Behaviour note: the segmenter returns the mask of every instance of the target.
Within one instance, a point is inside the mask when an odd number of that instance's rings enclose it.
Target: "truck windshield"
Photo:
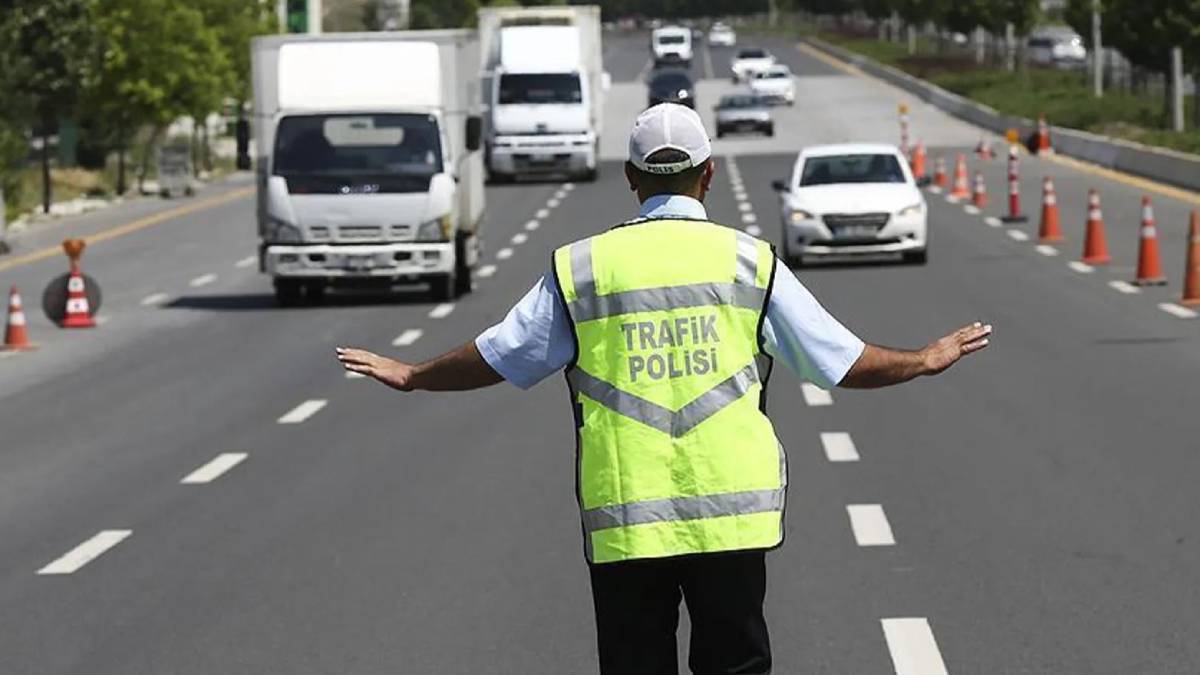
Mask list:
[[[656,38],[659,45],[676,45],[685,43],[685,38],[681,35],[661,35]]]
[[[800,187],[834,184],[857,183],[905,183],[905,177],[895,157],[889,154],[859,154],[855,155],[812,157],[805,162],[800,183]]]
[[[273,174],[288,178],[289,191],[319,193],[418,192],[427,190],[430,178],[444,169],[436,117],[423,114],[341,114],[293,116],[282,118],[277,131]]]
[[[582,91],[578,75],[571,73],[559,74],[506,74],[501,76],[499,87],[499,104],[570,104],[582,102]]]

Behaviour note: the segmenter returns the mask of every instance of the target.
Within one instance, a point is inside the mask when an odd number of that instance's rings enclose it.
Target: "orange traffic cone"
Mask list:
[[[971,195],[968,180],[967,170],[964,155],[960,153],[957,156],[954,179],[954,184],[949,196],[955,199],[968,199]]]
[[[68,285],[68,294],[65,311],[65,318],[61,324],[61,328],[90,328],[96,325],[92,317],[86,292],[84,279],[77,263],[72,261]]]
[[[1055,190],[1052,179],[1047,176],[1043,182],[1043,205],[1039,230],[1039,238],[1042,243],[1051,243],[1064,241],[1064,237],[1061,230],[1059,212]]]
[[[927,154],[922,141],[918,141],[912,154],[911,169],[915,180],[919,183],[925,182],[927,175],[926,163],[927,159]]]
[[[35,345],[29,341],[26,323],[26,318],[23,310],[22,301],[17,287],[13,285],[10,291],[10,297],[4,344],[0,346],[0,350],[10,351],[35,349]]]
[[[1193,210],[1191,214],[1183,294],[1181,304],[1188,306],[1195,306],[1200,305],[1200,210]]]
[[[936,166],[933,180],[933,184],[937,187],[943,189],[948,185],[948,178],[945,161],[944,157],[939,156],[936,161],[935,166]]]
[[[1037,140],[1036,147],[1038,155],[1052,153],[1053,149],[1051,144],[1049,128],[1044,114],[1040,114],[1038,119]]]
[[[976,148],[976,155],[980,160],[989,161],[994,158],[994,153],[992,149],[990,141],[986,139],[981,139]]]
[[[1137,274],[1134,283],[1138,285],[1164,285],[1167,281],[1161,266],[1155,220],[1150,197],[1142,196],[1142,220],[1140,230]]]
[[[1098,265],[1110,263],[1111,259],[1107,248],[1105,232],[1099,194],[1094,190],[1089,190],[1086,229],[1082,262],[1091,265]]]
[[[972,196],[972,202],[975,207],[982,210],[987,206],[988,200],[984,178],[981,171],[977,171],[974,181],[974,190]]]

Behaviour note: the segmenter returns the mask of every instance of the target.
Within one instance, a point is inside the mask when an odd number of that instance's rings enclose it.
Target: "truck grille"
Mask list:
[[[383,228],[380,226],[358,225],[342,225],[337,227],[339,239],[378,239],[383,237]]]

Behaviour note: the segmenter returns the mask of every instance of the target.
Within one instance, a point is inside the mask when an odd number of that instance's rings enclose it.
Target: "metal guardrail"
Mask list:
[[[1200,156],[1099,135],[1066,127],[1050,126],[1056,152],[1109,168],[1190,190],[1200,191]],[[836,58],[851,64],[867,73],[913,94],[948,113],[975,125],[1002,135],[1009,129],[1018,129],[1024,138],[1037,129],[1036,121],[1020,117],[1005,115],[987,106],[970,100],[894,68],[813,37],[801,38],[807,44]]]

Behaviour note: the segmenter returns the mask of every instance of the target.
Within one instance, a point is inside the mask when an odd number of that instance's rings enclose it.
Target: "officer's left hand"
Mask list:
[[[346,370],[369,376],[386,385],[401,391],[413,391],[412,381],[413,366],[409,364],[384,357],[365,350],[345,347],[336,348],[337,357]]]

